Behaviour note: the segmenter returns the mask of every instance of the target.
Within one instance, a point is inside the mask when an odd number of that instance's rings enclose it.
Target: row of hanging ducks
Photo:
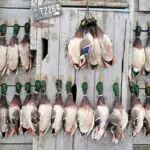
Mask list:
[[[69,41],[68,48],[68,52],[71,64],[77,69],[84,68],[89,68],[93,69],[99,67],[103,67],[108,68],[108,67],[113,65],[114,64],[114,60],[113,47],[112,43],[108,35],[103,32],[100,28],[97,23],[97,21],[91,14],[91,17],[87,17],[87,15],[84,16],[86,17],[82,20],[81,21],[79,26],[73,38]]]
[[[132,54],[132,72],[133,76],[136,76],[141,73],[147,75],[149,75],[150,71],[150,22],[146,23],[148,24],[148,31],[147,29],[148,35],[147,40],[145,48],[143,47],[142,42],[140,38],[142,28],[141,27],[137,22],[137,24],[135,33],[136,37],[136,38],[133,45]]]
[[[87,96],[88,86],[88,82],[83,82],[82,87],[83,93],[83,97],[78,108],[75,102],[75,97],[77,90],[75,83],[73,86],[71,80],[67,80],[66,87],[67,96],[65,104],[63,104],[62,99],[61,93],[62,89],[62,80],[58,79],[56,81],[56,94],[54,106],[53,107],[51,103],[47,96],[46,91],[46,76],[42,76],[42,80],[35,80],[35,90],[31,95],[31,87],[30,82],[25,82],[25,89],[27,94],[22,104],[21,105],[20,93],[22,85],[18,81],[16,84],[16,92],[9,106],[8,106],[6,98],[7,87],[7,83],[2,83],[1,88],[0,111],[0,135],[3,137],[7,137],[9,133],[13,136],[20,133],[33,135],[44,136],[50,128],[53,135],[57,135],[61,128],[63,127],[64,131],[64,134],[68,134],[71,136],[73,136],[78,126],[82,136],[86,136],[87,137],[90,133],[92,139],[99,140],[106,136],[108,129],[112,134],[112,141],[116,143],[120,140],[124,140],[124,131],[128,123],[128,114],[123,106],[119,97],[119,85],[117,80],[113,85],[113,89],[115,97],[111,114],[108,107],[105,103],[105,99],[103,95],[103,82],[99,81],[96,86],[97,91],[99,96],[98,97],[96,110],[93,109]],[[138,84],[133,82],[129,81],[129,85],[131,93],[131,117],[133,128],[133,136],[137,136],[143,126],[148,135],[150,132],[150,86],[146,85],[145,91],[146,95],[146,101],[144,107],[142,105],[138,97],[139,92],[139,88]]]
[[[11,72],[16,72],[18,68],[19,59],[19,55],[20,57],[21,63],[25,72],[29,72],[31,69],[31,62],[30,45],[30,34],[29,36],[30,28],[30,21],[26,22],[24,26],[24,32],[25,32],[22,40],[19,42],[17,35],[18,35],[20,28],[20,27],[15,19],[15,22],[13,26],[13,32],[12,36],[8,45],[7,46],[6,39],[7,25],[7,21],[4,21],[2,25],[0,27],[0,64],[0,68],[1,76],[5,75],[3,74],[8,74]]]

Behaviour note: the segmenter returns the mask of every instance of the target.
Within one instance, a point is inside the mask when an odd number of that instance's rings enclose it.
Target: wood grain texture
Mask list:
[[[30,8],[31,0],[24,0],[26,1],[22,0],[17,1],[19,0],[1,0],[0,3],[0,7],[5,7],[9,8],[7,7],[12,8]]]
[[[1,144],[3,145],[0,145],[0,149],[3,150],[9,150],[7,149],[12,150],[32,150],[32,144],[7,144],[9,145],[5,144]]]

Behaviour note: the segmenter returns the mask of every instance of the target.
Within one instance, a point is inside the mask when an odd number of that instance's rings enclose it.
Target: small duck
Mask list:
[[[15,23],[13,27],[13,35],[9,43],[7,54],[7,58],[8,72],[7,71],[8,75],[10,71],[12,72],[16,72],[18,66],[19,58],[19,52],[18,45],[19,43],[17,35],[18,35],[20,28],[19,24],[18,26],[16,19],[15,22]]]
[[[20,117],[21,103],[20,94],[22,86],[22,84],[18,81],[17,81],[15,86],[16,88],[16,92],[10,104],[9,109],[9,116],[10,124],[11,132],[11,136],[14,136],[16,134],[18,135],[19,134],[20,124]]]
[[[47,132],[50,127],[51,123],[51,122],[52,106],[49,99],[48,98],[46,92],[46,82],[47,78],[44,74],[42,75],[41,92],[42,92],[40,101],[39,102],[39,106],[38,110],[39,116],[39,134],[40,136],[44,136]]]
[[[97,91],[99,95],[98,97],[97,106],[95,114],[95,119],[94,130],[93,130],[91,135],[92,139],[96,139],[97,141],[101,139],[103,137],[101,136],[106,136],[104,135],[106,132],[106,128],[107,120],[109,116],[109,109],[107,105],[105,103],[105,99],[103,95],[103,82],[101,81],[99,81],[96,86]]]
[[[112,142],[116,143],[117,144],[121,137],[122,142],[124,138],[124,131],[127,125],[128,121],[128,115],[126,111],[122,105],[120,100],[119,97],[119,85],[117,80],[113,85],[113,89],[115,97],[115,99],[113,105],[113,110],[109,118],[109,122],[108,127],[110,127],[110,130],[112,134]]]
[[[150,22],[148,22],[148,36],[146,45],[145,50],[145,65],[144,66],[146,74],[147,76],[150,72]]]
[[[41,89],[41,80],[38,79],[36,75],[35,78],[35,90],[32,95],[30,101],[27,103],[26,108],[27,112],[26,113],[26,117],[29,119],[27,119],[29,127],[28,132],[34,136],[39,134],[38,130],[39,128],[39,115],[38,111],[39,103],[39,93]]]
[[[82,100],[80,104],[80,106],[77,113],[77,120],[78,126],[82,136],[88,136],[91,132],[94,126],[94,112],[92,108],[88,98],[87,96],[88,84],[87,82],[83,82],[82,87],[82,88],[84,95]]]
[[[29,38],[30,34],[30,21],[28,22],[26,22],[24,26],[25,34],[23,38],[19,44],[19,53],[22,65],[25,72],[29,72],[31,69],[31,60],[30,45],[30,36]]]
[[[150,87],[146,81],[145,86],[145,91],[146,97],[144,106],[145,110],[145,116],[144,123],[144,127],[143,125],[145,132],[145,133],[147,137],[149,133],[150,135]]]
[[[29,127],[27,115],[28,109],[27,110],[27,105],[30,101],[32,95],[31,92],[31,85],[30,81],[27,81],[25,84],[25,90],[27,94],[22,104],[22,108],[20,112],[20,127],[21,131],[23,134],[27,134],[29,129]]]
[[[105,68],[107,68],[111,66],[115,63],[115,60],[113,52],[113,45],[111,41],[109,36],[101,30],[99,26],[97,24],[97,32],[99,39],[99,41],[102,53],[102,57],[103,63]]]
[[[138,97],[139,93],[139,87],[137,83],[132,83],[134,82],[129,81],[129,85],[131,94],[131,117],[133,128],[133,133],[132,133],[134,137],[138,135],[141,130],[143,126],[143,122],[145,115],[145,110]]]
[[[137,25],[139,24],[137,22],[136,31],[136,38],[133,45],[132,54],[132,72],[134,76],[136,76],[141,72],[143,72],[143,68],[145,63],[145,52],[143,47],[142,44],[140,37],[141,31],[141,29],[142,31],[141,26]]]
[[[86,27],[84,27],[86,23],[86,19],[83,19],[80,24],[75,34],[74,38],[69,41],[68,47],[68,51],[70,59],[71,64],[77,69],[80,68],[80,53],[81,49],[80,51],[81,47],[80,44],[83,39],[84,29]]]
[[[67,97],[65,105],[64,116],[63,120],[64,130],[65,133],[70,133],[70,136],[73,136],[77,128],[77,123],[76,119],[77,113],[77,107],[75,103],[75,98],[74,100],[73,93],[75,91],[72,91],[72,82],[70,79],[68,82],[67,80],[66,87]]]
[[[0,27],[0,32],[1,36],[0,37],[0,59],[1,57],[0,62],[0,71],[1,73],[4,69],[6,64],[6,60],[7,56],[6,57],[7,53],[7,48],[6,39],[7,25],[7,21],[4,21],[2,25]]]
[[[91,34],[93,37],[93,49],[91,53],[90,51],[89,61],[89,65],[91,68],[92,69],[97,68],[99,65],[99,67],[103,67],[102,56],[102,50],[100,46],[99,37],[98,39],[97,24],[97,20],[95,18],[91,18],[90,20],[90,24],[92,24],[92,25],[89,29]]]
[[[51,122],[52,126],[52,134],[57,135],[57,134],[60,130],[62,125],[63,119],[64,107],[63,105],[61,92],[62,90],[62,80],[58,79],[56,81],[56,87],[57,91],[55,101],[55,103],[53,107],[52,114],[52,118]]]
[[[6,96],[7,88],[8,88],[7,84],[3,82],[1,85],[1,91],[0,106],[0,134],[2,138],[6,137],[8,136],[9,128],[9,121],[8,106]]]

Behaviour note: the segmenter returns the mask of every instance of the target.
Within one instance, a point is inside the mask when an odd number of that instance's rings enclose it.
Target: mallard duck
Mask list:
[[[94,126],[94,112],[92,108],[88,98],[86,94],[87,94],[88,84],[87,82],[83,82],[82,87],[82,88],[84,95],[80,104],[77,114],[77,120],[78,126],[82,136],[88,136],[92,130]]]
[[[148,22],[148,36],[146,45],[145,50],[145,65],[144,66],[146,74],[147,76],[150,72],[150,22]]]
[[[90,19],[91,28],[90,26],[89,30],[93,37],[93,49],[90,53],[89,60],[89,64],[92,69],[97,68],[98,66],[102,67],[103,66],[102,57],[102,51],[99,40],[98,36],[97,27],[97,20],[95,18],[91,18],[93,19]]]
[[[6,96],[7,88],[8,88],[7,84],[3,82],[1,85],[1,91],[0,106],[0,134],[2,138],[5,137],[9,136],[8,135],[9,127],[9,121],[8,106]]]
[[[97,91],[99,95],[98,97],[97,106],[95,114],[95,121],[94,128],[91,135],[92,139],[100,140],[104,134],[106,130],[106,126],[107,120],[109,116],[109,109],[107,105],[105,103],[105,99],[103,95],[103,83],[100,81],[99,81],[96,86]]]
[[[131,117],[133,128],[133,133],[132,133],[134,137],[138,135],[141,130],[143,126],[143,122],[145,115],[145,111],[143,105],[141,103],[139,97],[138,99],[139,91],[139,87],[137,83],[136,84],[130,81],[129,80],[129,84],[131,95]]]
[[[144,128],[146,135],[150,134],[150,87],[146,81],[145,86],[145,91],[146,97],[144,106],[145,110],[145,115],[144,124]]]
[[[20,122],[20,117],[21,103],[20,94],[22,86],[20,82],[18,81],[17,81],[15,86],[16,88],[16,92],[10,104],[9,109],[9,116],[10,124],[11,132],[11,136],[14,136],[16,134],[18,135],[19,134]]]
[[[18,38],[17,36],[19,32],[20,28],[21,27],[17,24],[16,20],[15,23],[13,27],[13,35],[10,41],[8,46],[7,57],[8,72],[9,74],[9,71],[15,72],[17,70],[19,58],[18,44],[19,44]]]
[[[20,57],[23,68],[25,72],[29,72],[31,69],[31,61],[30,46],[30,40],[29,36],[31,35],[29,35],[30,29],[30,21],[28,22],[26,22],[24,26],[25,34],[22,40],[20,41],[19,46]]]
[[[2,72],[6,64],[6,58],[7,50],[6,37],[7,25],[7,21],[5,21],[0,27],[0,32],[1,36],[0,37],[0,59],[1,57],[0,62],[0,71]]]
[[[86,20],[87,19],[83,19],[80,24],[80,25],[77,30],[73,39],[70,40],[68,46],[68,51],[71,63],[74,67],[78,69],[79,67],[80,69],[80,56],[81,46],[80,46],[82,39],[83,41],[84,28]]]
[[[110,130],[112,134],[112,142],[119,143],[117,142],[121,139],[122,141],[124,138],[124,131],[127,125],[128,121],[128,115],[126,111],[122,105],[120,100],[119,97],[119,86],[118,82],[115,82],[113,85],[113,89],[115,97],[115,99],[113,105],[113,110],[109,118],[109,122],[108,127],[110,127]]]
[[[28,109],[27,110],[27,105],[30,101],[32,95],[31,92],[31,84],[28,80],[25,84],[25,90],[27,94],[22,104],[22,108],[20,112],[20,128],[22,133],[23,131],[23,134],[27,134],[28,132],[29,127],[27,115]]]
[[[72,137],[75,132],[77,128],[77,123],[76,119],[77,113],[77,107],[75,103],[75,100],[72,93],[73,92],[75,91],[72,91],[72,82],[70,79],[68,82],[67,80],[66,86],[67,98],[65,104],[64,116],[63,120],[64,130],[65,133],[70,133],[70,134]]]
[[[27,104],[26,107],[26,111],[27,109],[26,115],[29,127],[28,132],[35,136],[36,135],[38,135],[39,123],[39,115],[38,111],[39,101],[39,93],[41,89],[41,80],[38,80],[36,77],[35,80],[35,90],[32,95],[30,100]]]
[[[40,136],[44,136],[50,127],[51,123],[51,122],[52,106],[49,99],[48,98],[46,92],[46,83],[47,77],[44,75],[42,75],[42,82],[41,86],[42,84],[41,91],[42,92],[41,97],[39,103],[38,114],[39,112],[39,134]]]
[[[143,47],[142,44],[140,37],[141,31],[141,26],[137,25],[139,24],[137,22],[136,33],[136,38],[133,45],[132,54],[132,72],[134,76],[138,75],[139,73],[143,71],[143,69],[145,61],[145,52]]]
[[[57,134],[61,128],[63,119],[64,107],[63,105],[61,92],[62,90],[62,80],[58,79],[56,81],[56,87],[57,91],[56,95],[55,102],[52,112],[52,121],[51,119],[52,127],[52,134],[57,135]]]

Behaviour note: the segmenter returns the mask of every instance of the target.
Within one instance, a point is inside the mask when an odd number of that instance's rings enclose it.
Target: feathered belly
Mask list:
[[[48,130],[51,124],[51,120],[52,106],[49,104],[43,104],[39,106],[38,112],[40,116],[39,121],[39,130],[42,132],[44,132]]]
[[[2,71],[6,64],[6,58],[7,50],[7,46],[0,46],[0,71]]]
[[[55,129],[56,134],[60,129],[62,125],[62,123],[64,108],[60,105],[54,105],[53,112],[54,112],[54,116],[51,117],[55,120],[54,121],[52,125],[52,129]]]
[[[14,44],[16,45],[12,47],[13,46],[9,46],[8,49],[7,56],[7,60],[8,68],[12,71],[13,71],[17,69],[19,56],[18,51],[18,45]]]
[[[134,47],[133,46],[132,57],[132,61],[133,69],[136,71],[141,71],[142,67],[143,68],[145,61],[145,53],[143,48],[141,49],[140,50]]]
[[[82,40],[82,38],[73,38],[75,39],[71,39],[68,46],[68,50],[70,58],[72,62],[70,63],[78,64],[79,66],[80,60],[80,44]]]
[[[77,108],[75,107],[69,107],[65,108],[65,113],[64,111],[65,117],[64,116],[65,122],[65,131],[70,132],[72,128],[76,126],[77,123],[76,118],[77,112]]]
[[[20,112],[20,124],[23,128],[28,129],[29,127],[26,116],[26,110],[27,112],[26,107],[27,106],[23,106]]]
[[[0,130],[1,132],[5,132],[8,131],[9,127],[8,121],[9,123],[8,118],[8,109],[4,108],[1,108],[0,111]]]
[[[79,108],[78,113],[78,120],[77,118],[79,126],[81,133],[85,133],[86,134],[91,133],[89,132],[93,129],[94,123],[94,113],[92,109],[90,107],[89,109],[83,108]]]
[[[29,69],[30,61],[30,53],[29,44],[28,43],[24,44],[20,43],[19,46],[20,57],[22,65],[25,69]]]
[[[150,47],[146,47],[145,50],[145,70],[150,71]]]

